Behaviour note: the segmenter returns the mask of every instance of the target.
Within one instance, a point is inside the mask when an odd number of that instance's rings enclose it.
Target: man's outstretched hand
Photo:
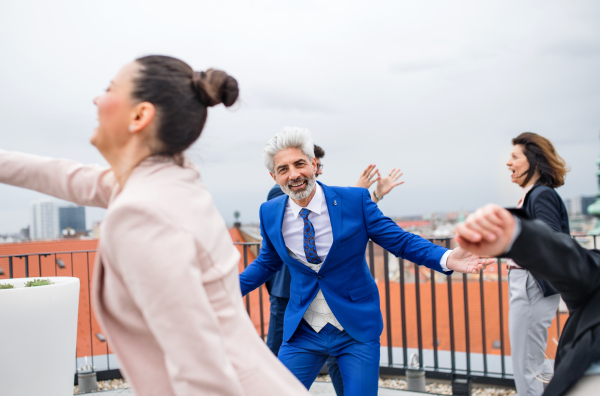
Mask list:
[[[465,223],[459,224],[456,228],[456,240],[460,247],[477,255],[487,257],[495,257],[505,253],[508,246],[515,231],[515,221],[512,214],[505,209],[495,204],[488,204],[469,216]]]
[[[483,270],[489,265],[495,262],[495,259],[491,258],[480,258],[479,256],[465,250],[461,247],[454,248],[448,257],[446,266],[451,270],[463,273],[478,273]]]

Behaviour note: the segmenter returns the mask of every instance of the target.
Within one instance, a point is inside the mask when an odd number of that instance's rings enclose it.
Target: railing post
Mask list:
[[[24,256],[25,260],[25,277],[28,278],[29,278],[29,256],[27,255]]]
[[[436,293],[435,270],[431,269],[431,287],[432,309],[432,333],[433,337],[434,359],[434,371],[437,371],[439,367],[438,346],[437,329],[436,297]]]
[[[403,364],[405,368],[408,367],[407,359],[408,360],[407,352],[408,344],[407,346],[406,321],[406,312],[405,289],[404,258],[399,258],[400,280],[400,295],[401,315],[402,341]]]
[[[9,279],[13,279],[13,258],[11,255],[9,258]]]
[[[468,281],[467,274],[463,273],[463,293],[464,307],[465,315],[464,313],[465,327],[466,354],[466,363],[467,375],[469,375],[471,371],[470,341],[469,311],[468,302]]]
[[[484,376],[488,375],[487,374],[487,352],[486,337],[485,314],[485,309],[484,288],[484,270],[480,272],[480,297],[481,317],[482,339],[483,362],[484,368]]]
[[[265,334],[264,323],[263,302],[263,285],[262,285],[258,287],[259,291],[259,307],[260,319],[261,337],[264,341]]]
[[[423,367],[423,353],[422,330],[421,308],[420,293],[420,273],[418,264],[414,263],[415,281],[416,306],[417,324],[418,350],[418,354],[419,364],[422,369]]]
[[[455,340],[454,329],[453,306],[452,279],[452,275],[447,275],[447,283],[449,314],[450,341],[451,347],[451,365],[452,373],[455,373],[456,369],[455,352]],[[445,247],[450,248],[450,244],[448,240]]]
[[[87,278],[88,300],[88,309],[90,321],[90,339],[91,355],[92,367],[94,367],[93,343],[92,315],[91,302],[91,287],[90,270],[89,257],[89,253],[86,254],[87,258],[86,260]],[[56,255],[55,253],[55,258],[54,263],[56,263]],[[56,272],[56,264],[54,266]],[[108,345],[107,347],[107,355],[108,353]]]
[[[392,345],[391,319],[390,300],[390,293],[389,274],[388,251],[384,249],[383,251],[384,257],[384,271],[385,287],[386,309],[386,329],[387,337],[388,365],[389,367],[393,366]]]
[[[243,251],[244,269],[246,269],[248,265],[247,249],[247,247],[246,245],[242,245],[243,247]],[[246,296],[246,307],[248,315],[250,316],[250,302],[249,300],[250,294],[249,292]]]
[[[505,367],[505,359],[504,336],[504,323],[503,312],[502,279],[501,260],[497,258],[498,270],[498,282],[499,304],[499,314],[500,336],[501,358],[501,370],[502,378],[504,378],[506,374]]]
[[[558,308],[557,307],[556,317],[557,335],[557,340],[560,339],[560,304]]]

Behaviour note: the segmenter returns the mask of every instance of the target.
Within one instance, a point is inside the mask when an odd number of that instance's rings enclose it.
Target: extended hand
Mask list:
[[[404,181],[396,182],[403,174],[399,169],[393,168],[390,173],[382,177],[380,177],[377,183],[376,192],[377,196],[382,197],[390,192],[394,188],[404,183]]]
[[[494,204],[489,204],[469,215],[465,223],[459,224],[456,228],[456,240],[462,248],[481,256],[494,257],[501,255],[505,252],[515,231],[515,221],[512,215],[506,209]]]
[[[371,185],[380,179],[379,171],[375,168],[376,166],[375,164],[371,164],[363,171],[358,180],[355,187],[360,187],[369,189]]]
[[[482,270],[485,270],[486,266],[495,262],[495,259],[491,258],[481,258],[478,256],[465,250],[461,247],[454,248],[448,257],[446,265],[450,269],[458,272],[467,273],[477,273]]]

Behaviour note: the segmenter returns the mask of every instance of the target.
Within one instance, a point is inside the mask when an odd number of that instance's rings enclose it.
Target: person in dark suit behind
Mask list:
[[[529,220],[527,214],[520,210],[507,210],[491,203],[468,217],[466,222],[457,226],[457,241],[461,247],[477,255],[484,256],[497,256],[511,258],[528,270],[538,279],[545,280],[560,293],[568,308],[570,316],[564,327],[558,346],[555,362],[554,376],[544,392],[544,396],[558,396],[563,395],[574,396],[598,394],[600,387],[600,251],[584,249],[568,235],[555,232],[540,220]]]
[[[270,318],[266,344],[277,357],[283,340],[283,326],[285,310],[289,302],[291,277],[288,267],[284,265],[276,274],[265,283],[269,295],[270,305]],[[396,182],[402,175],[399,169],[394,169],[382,179],[374,164],[370,164],[359,177],[355,187],[369,188],[373,183],[378,182],[377,189],[371,193],[371,197],[374,202],[378,202],[394,188],[404,182]],[[335,356],[327,358],[327,366],[337,396],[343,396],[343,381]],[[326,155],[324,151],[319,145],[314,145],[314,153],[317,163],[317,169],[314,175],[318,178],[323,172],[322,158]],[[268,193],[267,201],[285,194],[276,183]]]

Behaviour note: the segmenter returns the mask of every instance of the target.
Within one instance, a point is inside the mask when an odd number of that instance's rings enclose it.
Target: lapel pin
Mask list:
[[[336,206],[337,205],[337,201],[335,200],[334,199],[333,205]]]

